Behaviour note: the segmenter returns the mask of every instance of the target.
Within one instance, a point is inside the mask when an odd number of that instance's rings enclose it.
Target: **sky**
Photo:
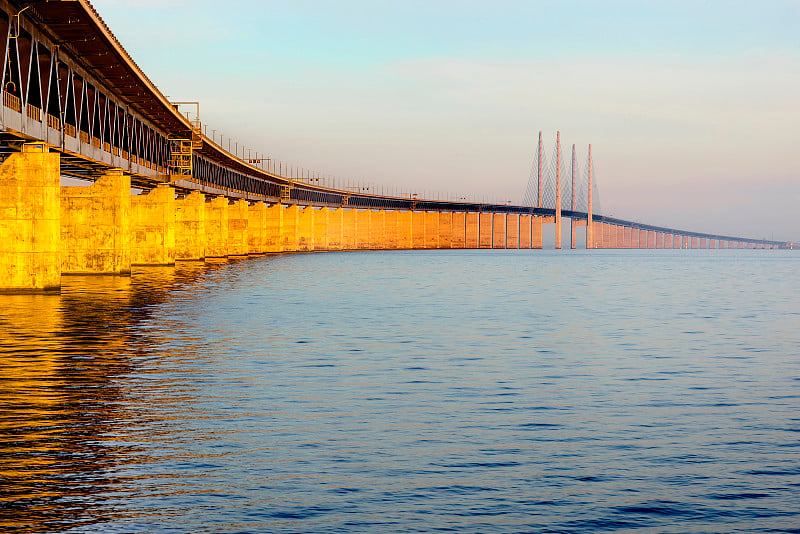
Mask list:
[[[552,152],[558,130],[566,151],[575,143],[582,163],[591,142],[602,214],[693,231],[800,241],[800,1],[514,1],[394,0],[281,1],[95,0],[91,2],[142,70],[172,100],[200,101],[201,119],[211,133],[279,160],[330,176],[420,192],[464,195],[477,200],[522,202],[540,131],[544,134],[546,155]]]

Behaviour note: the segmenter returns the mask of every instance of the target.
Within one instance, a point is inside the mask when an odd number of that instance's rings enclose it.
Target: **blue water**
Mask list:
[[[0,529],[4,532],[133,533],[351,532],[800,532],[800,254],[789,251],[710,250],[588,251],[495,251],[483,250],[320,253],[272,256],[218,264],[135,269],[132,277],[66,277],[61,295],[0,296]]]

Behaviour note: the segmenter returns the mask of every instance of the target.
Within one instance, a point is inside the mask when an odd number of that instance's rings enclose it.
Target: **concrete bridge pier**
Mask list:
[[[249,202],[243,199],[229,204],[228,215],[228,251],[227,256],[245,256],[249,255],[249,238],[248,234],[249,212]]]
[[[462,212],[452,212],[451,233],[451,248],[463,249],[466,248],[466,213]]]
[[[505,248],[506,242],[506,214],[495,213],[491,215],[492,225],[492,240],[491,247],[493,248],[500,249]]]
[[[328,223],[330,219],[330,210],[327,208],[321,208],[314,211],[314,250],[328,250],[328,238],[329,234],[328,227]]]
[[[205,208],[205,223],[207,240],[205,257],[209,258],[226,258],[229,254],[229,202],[226,197],[220,196],[207,201]]]
[[[519,249],[519,240],[520,218],[519,214],[506,214],[506,240],[505,247],[509,249]]]
[[[315,212],[314,208],[310,206],[297,209],[297,250],[303,252],[310,252],[315,250],[315,238],[314,234],[315,216]]]
[[[61,239],[61,274],[102,274],[129,275],[131,271],[130,226],[131,197],[130,192],[130,178],[124,175],[122,169],[111,169],[89,186],[75,186],[61,187],[60,227]]]
[[[206,253],[206,231],[205,210],[206,202],[205,195],[197,191],[193,191],[182,198],[177,199],[175,215],[176,232],[175,243],[175,255],[176,261],[201,261],[205,259]]]
[[[61,281],[60,216],[61,193],[60,186],[60,158],[58,154],[49,152],[44,143],[30,143],[23,145],[23,152],[10,155],[0,166],[0,291],[6,292],[59,291]]]
[[[168,184],[160,184],[149,192],[131,196],[131,265],[173,265],[175,261],[175,214],[176,198],[174,188]]]
[[[398,246],[402,249],[413,249],[413,211],[402,211],[398,213]]]
[[[248,206],[248,254],[253,255],[259,255],[265,253],[267,248],[266,241],[267,215],[267,208],[265,202],[256,202]]]

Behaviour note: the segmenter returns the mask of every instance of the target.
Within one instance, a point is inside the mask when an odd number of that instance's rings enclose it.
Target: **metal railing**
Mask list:
[[[29,103],[26,107],[27,109],[27,116],[31,119],[41,123],[41,109]]]
[[[3,104],[7,107],[15,111],[20,112],[22,111],[22,103],[20,98],[4,90],[3,93]]]

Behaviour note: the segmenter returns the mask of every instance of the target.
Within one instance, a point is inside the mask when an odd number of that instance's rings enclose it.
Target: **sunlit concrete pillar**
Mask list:
[[[473,212],[469,212],[465,214],[465,248],[470,249],[474,249],[479,248],[480,242],[479,238],[480,234],[479,213]]]
[[[502,213],[494,213],[492,216],[492,248],[504,249],[506,246],[506,214]]]
[[[326,206],[325,207],[315,210],[313,217],[314,250],[324,251],[329,249],[329,240],[330,236],[329,227],[329,210]]]
[[[399,211],[397,216],[398,224],[398,249],[413,249],[413,211]]]
[[[531,249],[543,249],[543,221],[542,217],[532,216],[531,219]]]
[[[385,243],[385,210],[370,210],[370,249],[378,250],[386,248]]]
[[[248,244],[248,254],[254,255],[266,253],[266,204],[263,202],[256,202],[248,206],[248,224],[247,228]]]
[[[704,249],[708,248],[707,239],[705,238],[699,238],[699,245],[698,245],[700,249]]]
[[[665,248],[664,245],[664,233],[662,232],[657,232],[655,238],[655,248],[657,249],[661,249]]]
[[[438,212],[438,248],[443,249],[448,249],[452,248],[453,236],[453,213],[449,211]]]
[[[390,211],[386,211],[384,215],[384,248],[392,250],[395,250],[399,248],[398,241],[399,243],[398,210],[392,210]]]
[[[519,249],[519,233],[520,219],[519,214],[506,214],[506,223],[505,238],[506,236],[505,248],[510,249]]]
[[[206,248],[205,195],[197,191],[193,191],[182,198],[176,200],[175,261],[199,261],[205,258]]]
[[[341,207],[328,211],[327,233],[328,237],[327,242],[327,250],[342,250],[343,246],[343,241],[342,237],[343,233],[343,215],[344,211]]]
[[[419,211],[412,211],[412,248],[417,249],[425,248],[425,212]]]
[[[136,265],[170,265],[175,263],[175,191],[170,185],[161,184],[146,194],[131,196],[131,264]]]
[[[435,249],[439,248],[439,212],[425,212],[425,243],[424,247],[430,249]]]
[[[717,249],[717,240],[713,239],[710,239],[708,243],[708,248],[711,249]]]
[[[122,169],[112,169],[99,178],[90,187],[73,186],[61,188],[60,211],[61,245],[62,255],[61,270],[62,274],[129,274],[131,270],[130,243],[130,177],[123,174]]]
[[[311,206],[307,206],[299,210],[298,215],[298,230],[297,234],[298,242],[298,251],[305,252],[309,252],[314,251],[315,247],[314,225],[315,209]]]
[[[633,228],[629,227],[624,227],[624,248],[633,248]]]
[[[343,211],[343,249],[348,250],[356,250],[358,247],[357,209],[349,209]]]
[[[638,242],[637,247],[641,249],[649,248],[648,247],[647,238],[647,234],[648,234],[647,230],[639,229],[638,230]]]
[[[492,248],[493,240],[493,213],[483,213],[479,213],[479,248]]]
[[[692,250],[693,249],[697,249],[698,247],[698,241],[699,241],[697,237],[691,237],[691,241],[690,241]]]
[[[519,214],[519,227],[518,243],[520,249],[531,249],[531,238],[531,215],[527,214]]]
[[[60,217],[60,158],[58,153],[50,153],[43,143],[24,144],[21,153],[11,154],[0,166],[0,292],[24,292],[57,291],[61,284]]]
[[[220,196],[206,202],[205,211],[206,239],[206,258],[220,258],[229,256],[229,227],[228,220],[229,202],[227,198]]]
[[[282,204],[273,204],[266,209],[266,222],[265,241],[266,247],[265,252],[270,253],[277,253],[282,252],[283,248],[282,242],[283,236],[283,215],[284,209]]]
[[[249,222],[249,204],[247,200],[241,199],[228,205],[228,256],[245,256],[249,254],[248,222]]]
[[[452,212],[451,233],[451,247],[461,249],[466,248],[466,212]]]
[[[292,204],[285,206],[283,214],[281,241],[283,252],[295,252],[299,250],[299,206]]]
[[[356,248],[359,250],[366,250],[370,248],[370,243],[369,239],[370,235],[370,214],[369,210],[362,209],[360,210],[356,210],[356,234],[357,238],[356,243]]]
[[[248,253],[254,255],[263,254],[267,252],[267,206],[265,202],[256,202],[248,206],[248,228],[247,232],[248,238]]]

